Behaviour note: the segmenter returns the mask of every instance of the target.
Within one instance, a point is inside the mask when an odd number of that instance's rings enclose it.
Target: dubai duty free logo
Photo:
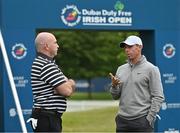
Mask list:
[[[167,58],[172,58],[174,56],[176,51],[175,52],[175,48],[172,44],[168,43],[169,44],[165,44],[163,48],[163,55]]]
[[[12,51],[11,52],[14,58],[19,59],[23,59],[27,54],[27,48],[23,45],[25,44],[20,43],[15,44],[12,48]]]
[[[72,27],[76,25],[80,22],[81,18],[80,14],[81,14],[77,7],[74,5],[66,5],[66,7],[62,9],[61,16],[61,18],[64,24],[68,26]]]

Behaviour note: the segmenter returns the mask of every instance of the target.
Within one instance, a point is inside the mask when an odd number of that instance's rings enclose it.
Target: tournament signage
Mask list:
[[[109,26],[131,26],[132,24],[132,12],[130,11],[124,11],[124,4],[119,1],[118,0],[112,10],[103,9],[99,10],[95,9],[90,9],[84,8],[80,10],[81,9],[78,9],[76,5],[65,5],[67,6],[63,8],[61,14],[61,18],[64,24],[71,27],[76,25],[80,23],[81,21],[82,25],[86,25]]]
[[[49,2],[49,0],[43,0],[43,7],[41,0],[34,0],[28,1],[20,0],[16,1],[8,0],[1,0],[0,9],[1,9],[0,16],[0,25],[7,52],[10,62],[14,80],[20,101],[25,121],[30,117],[32,105],[32,93],[30,81],[30,73],[31,67],[35,54],[35,48],[34,41],[37,31],[48,29],[63,30],[86,30],[114,32],[119,31],[138,31],[144,43],[143,54],[146,55],[147,59],[160,68],[164,91],[165,96],[165,100],[159,114],[162,119],[157,121],[156,130],[157,132],[168,133],[180,133],[180,83],[179,79],[180,71],[180,56],[179,52],[180,36],[180,23],[179,18],[180,0],[167,1],[161,0],[119,0],[99,1],[95,0],[75,1],[64,1],[58,0]],[[10,87],[9,81],[1,52],[0,53],[0,104],[2,105],[0,109],[0,132],[21,132],[20,121],[19,123],[18,115]],[[86,81],[79,81],[76,85],[80,88],[86,88],[87,91],[90,84]],[[33,131],[30,124],[26,124],[29,132]]]

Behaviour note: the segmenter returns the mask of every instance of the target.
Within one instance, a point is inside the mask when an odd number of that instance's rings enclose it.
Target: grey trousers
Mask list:
[[[141,117],[137,119],[131,120],[127,120],[123,118],[118,115],[117,115],[115,119],[116,123],[116,133],[131,132],[142,132],[153,133],[154,131],[154,130],[150,125],[147,119],[146,120],[146,116]]]

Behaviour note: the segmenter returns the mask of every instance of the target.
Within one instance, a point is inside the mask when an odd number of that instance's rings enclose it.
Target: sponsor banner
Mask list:
[[[177,73],[171,72],[167,73],[163,73],[162,76],[163,80],[165,84],[175,84],[177,79]]]
[[[123,10],[125,5],[122,2],[118,1],[114,4],[114,6],[111,10],[103,9],[93,9],[91,8],[87,9],[88,8],[77,9],[79,8],[75,5],[67,5],[62,9],[61,14],[61,18],[63,22],[66,26],[72,27],[78,25],[80,22],[82,25],[97,26],[132,26],[133,20],[133,13],[130,11]]]

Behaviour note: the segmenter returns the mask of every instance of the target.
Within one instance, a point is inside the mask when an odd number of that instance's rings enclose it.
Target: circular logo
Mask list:
[[[76,6],[72,5],[67,5],[66,7],[62,9],[61,16],[61,18],[64,24],[68,26],[72,26],[71,27],[76,25],[80,22],[81,18],[80,14],[81,14],[77,8]]]
[[[163,55],[168,58],[172,58],[175,54],[175,49],[173,45],[171,44],[166,44],[165,46],[164,44],[163,51]]]
[[[23,45],[25,44],[19,43],[17,44],[15,44],[12,48],[12,52],[11,52],[14,58],[19,59],[21,59],[25,57],[27,53],[27,50],[25,46]]]

